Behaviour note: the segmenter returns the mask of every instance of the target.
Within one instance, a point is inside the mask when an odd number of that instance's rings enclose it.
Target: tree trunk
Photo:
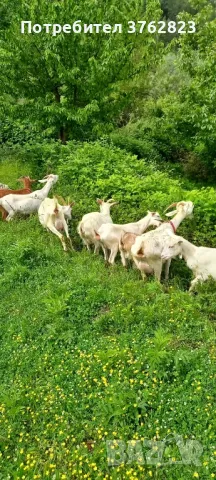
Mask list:
[[[59,132],[59,138],[63,144],[66,144],[66,132],[64,127],[62,127],[64,126],[60,127]]]
[[[64,145],[66,142],[66,131],[64,126],[62,126],[64,125],[60,126],[58,134],[58,137]],[[55,89],[55,99],[57,103],[60,103],[61,97],[57,86]]]

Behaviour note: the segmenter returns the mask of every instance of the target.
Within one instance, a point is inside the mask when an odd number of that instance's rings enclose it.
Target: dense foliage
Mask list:
[[[204,181],[214,181],[216,176],[215,163],[215,151],[216,147],[215,126],[216,119],[215,112],[215,80],[216,76],[215,67],[215,50],[216,30],[215,9],[208,1],[199,2],[191,1],[191,5],[199,7],[198,13],[193,16],[188,13],[182,13],[179,18],[186,21],[194,17],[197,27],[196,35],[185,34],[170,44],[161,64],[156,71],[150,72],[145,91],[140,81],[140,93],[136,99],[130,121],[121,131],[114,135],[114,141],[142,157],[149,147],[149,155],[160,161],[177,162],[181,165],[188,176]]]
[[[158,0],[149,0],[145,11],[142,2],[135,0],[129,3],[125,0],[121,1],[121,8],[116,0],[103,3],[83,0],[72,6],[70,2],[39,2],[35,0],[28,4],[24,1],[16,4],[11,14],[9,28],[2,28],[2,47],[0,52],[2,66],[0,77],[3,90],[9,97],[7,104],[8,110],[13,112],[15,118],[30,117],[32,133],[38,128],[45,136],[58,136],[64,141],[68,138],[83,138],[100,134],[115,125],[119,116],[130,100],[131,90],[129,83],[124,85],[125,80],[133,79],[139,72],[145,72],[149,65],[154,64],[157,56],[157,46],[149,34],[145,37],[129,34],[125,32],[107,35],[103,33],[60,34],[54,37],[44,31],[39,34],[21,34],[20,29],[21,20],[31,19],[32,25],[37,24],[49,23],[62,25],[82,19],[82,24],[110,24],[114,27],[116,23],[126,25],[133,17],[142,20],[143,16],[150,21],[152,14],[156,20],[160,18],[160,5]],[[6,124],[5,138],[9,137]]]
[[[71,2],[39,2],[35,0],[29,5],[24,2],[10,2],[2,7],[0,30],[0,52],[1,64],[0,79],[2,95],[0,100],[1,142],[25,143],[46,138],[52,138],[84,140],[94,139],[109,133],[114,143],[136,154],[141,158],[146,156],[159,162],[176,162],[188,177],[207,182],[215,180],[215,163],[214,154],[216,145],[215,132],[215,44],[216,36],[215,2],[192,0],[183,2],[159,2],[159,0],[122,2],[120,10],[116,0],[99,6],[98,2],[84,0],[72,8]],[[166,37],[149,34],[120,34],[61,34],[54,37],[47,33],[20,34],[20,20],[26,19],[43,24],[48,17],[49,22],[63,24],[82,17],[82,23],[94,23],[96,18],[99,23],[126,23],[130,19],[158,20],[162,18],[187,21],[192,19],[196,22],[197,33]]]

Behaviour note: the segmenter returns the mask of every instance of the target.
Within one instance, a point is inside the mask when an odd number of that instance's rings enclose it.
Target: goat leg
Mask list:
[[[74,249],[71,238],[70,237],[69,235],[67,238],[67,241],[71,250],[75,250]]]
[[[165,281],[168,281],[169,277],[169,272],[171,261],[171,259],[168,259],[165,264]]]

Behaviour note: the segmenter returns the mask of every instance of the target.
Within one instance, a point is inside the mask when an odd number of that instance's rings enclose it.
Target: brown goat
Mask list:
[[[125,258],[132,259],[131,252],[131,248],[134,243],[136,239],[137,235],[132,233],[126,233],[122,236],[119,247],[121,255],[124,255]],[[151,274],[153,273],[153,269],[145,262],[137,259],[136,261],[133,259],[136,266],[140,271],[142,276],[143,280],[146,278],[146,274]],[[143,255],[142,253],[142,257],[143,259]]]
[[[19,178],[18,181],[23,183],[24,187],[24,188],[18,190],[6,189],[0,189],[0,198],[10,194],[21,194],[19,195],[31,193],[32,189],[31,188],[31,184],[37,181],[34,179],[32,179],[28,176],[23,176]],[[0,210],[2,215],[2,219],[5,220],[7,218],[8,212],[2,207],[0,207]]]

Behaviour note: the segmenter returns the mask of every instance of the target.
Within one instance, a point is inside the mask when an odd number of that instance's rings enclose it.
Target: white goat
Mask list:
[[[216,248],[198,247],[186,240],[182,237],[176,235],[168,238],[166,244],[164,247],[161,255],[162,259],[167,260],[179,256],[183,258],[186,262],[188,267],[192,270],[195,278],[192,280],[189,291],[192,291],[197,283],[198,282],[207,280],[210,276],[216,281]]]
[[[182,201],[171,205],[168,208],[176,205],[176,210],[165,214],[169,217],[175,215],[172,221],[164,223],[154,231],[149,232],[137,237],[131,248],[131,253],[134,261],[139,269],[139,262],[143,260],[145,262],[153,269],[156,278],[160,282],[163,262],[161,255],[164,246],[168,237],[173,235],[180,224],[184,219],[192,214],[194,206],[191,201],[185,202]],[[165,279],[168,279],[171,260],[170,258],[166,263]]]
[[[97,202],[100,206],[100,212],[92,212],[84,215],[78,226],[77,231],[81,238],[84,244],[90,252],[90,247],[93,243],[94,247],[94,253],[98,253],[101,246],[105,257],[106,253],[104,248],[96,238],[96,233],[102,224],[112,223],[112,219],[110,215],[110,208],[115,205],[119,203],[112,200],[114,199],[110,199],[107,201],[102,200],[97,198]]]
[[[64,204],[62,206],[61,204],[63,214],[67,224],[68,224],[68,221],[71,220],[72,216],[71,217],[72,210],[72,206],[76,205],[75,204],[75,202],[71,202],[68,196],[67,202],[61,197],[57,195],[54,197],[57,198],[58,202],[60,201]],[[55,228],[59,231],[64,230],[64,228],[63,224],[60,219],[56,218],[55,224]]]
[[[161,221],[161,218],[158,212],[149,212],[149,210],[147,215],[139,221],[126,224],[103,224],[97,231],[97,239],[101,242],[107,253],[107,250],[110,250],[110,255],[108,260],[106,254],[105,258],[110,264],[114,264],[116,256],[119,250],[119,244],[123,234],[127,232],[128,233],[134,233],[140,235],[151,225],[156,226],[160,225]],[[120,250],[121,258],[123,266],[126,266],[126,261],[125,256],[122,250]]]
[[[55,196],[53,199],[45,198],[40,205],[38,210],[38,214],[39,220],[43,227],[46,228],[55,234],[60,240],[62,244],[64,251],[67,251],[67,246],[64,237],[64,235],[60,233],[60,229],[64,231],[72,249],[72,243],[69,234],[68,229],[67,220],[71,219],[71,209],[72,203],[67,205],[63,205],[63,206],[58,203],[58,200]]]
[[[50,190],[52,186],[56,183],[58,179],[58,175],[50,174],[38,182],[47,184],[41,189],[24,195],[14,194],[10,194],[5,196],[0,199],[0,204],[8,213],[8,217],[7,215],[6,221],[11,221],[15,214],[19,213],[24,215],[32,213],[37,211],[39,207],[43,200],[47,197]]]

